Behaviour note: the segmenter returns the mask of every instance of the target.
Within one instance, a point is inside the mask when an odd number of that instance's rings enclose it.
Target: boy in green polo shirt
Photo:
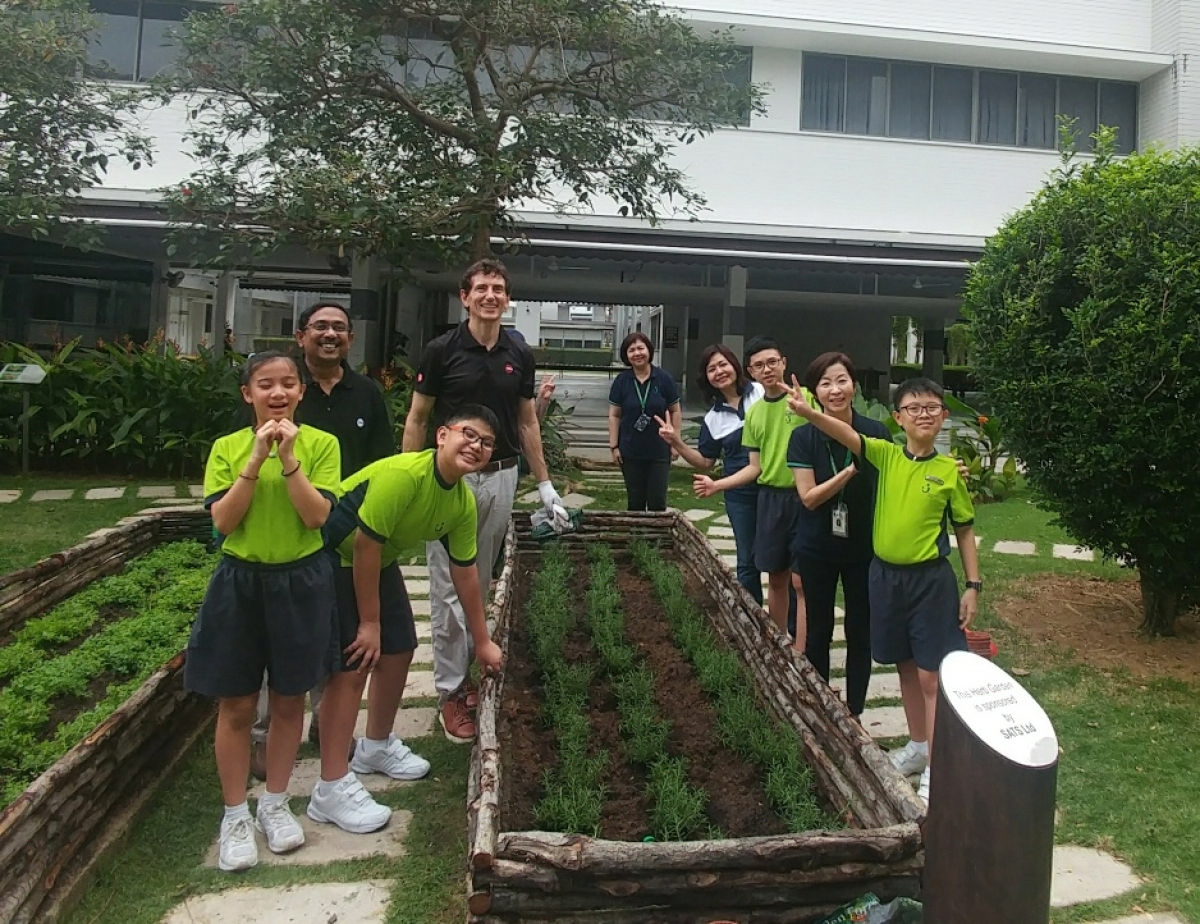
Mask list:
[[[397,560],[402,551],[420,543],[439,541],[447,548],[452,582],[463,605],[481,668],[487,673],[501,669],[501,649],[489,638],[476,563],[477,501],[462,477],[486,465],[496,444],[499,423],[493,411],[481,406],[464,406],[437,429],[436,449],[400,454],[372,463],[342,482],[342,498],[324,529],[327,546],[336,547],[340,563],[335,576],[342,660],[328,681],[320,715],[321,781],[315,786],[307,811],[312,820],[333,823],[352,833],[367,833],[385,825],[392,812],[372,799],[354,773],[380,772],[397,779],[418,780],[430,772],[429,762],[415,754],[392,732],[417,640],[412,610]],[[368,699],[367,728],[349,762],[346,757],[368,673],[372,675]]]
[[[906,433],[906,446],[858,434],[850,425],[808,406],[793,375],[789,407],[878,469],[873,535],[875,557],[870,566],[871,642],[873,658],[881,664],[896,663],[911,741],[890,756],[895,767],[906,775],[921,772],[919,796],[928,803],[930,776],[928,757],[934,727],[940,662],[950,651],[967,649],[965,630],[975,617],[981,584],[973,525],[974,508],[955,459],[937,453],[935,439],[948,414],[940,385],[926,378],[908,379],[897,388],[894,417]],[[947,521],[953,526],[966,581],[960,598],[956,579],[948,560],[950,549]]]
[[[788,632],[789,591],[794,588],[796,596],[795,649],[804,651],[806,636],[806,619],[802,588],[793,581],[791,546],[799,520],[800,503],[791,469],[787,466],[787,450],[792,431],[807,422],[788,408],[789,390],[785,382],[787,361],[775,340],[757,335],[746,344],[746,368],[764,389],[764,396],[746,411],[741,442],[748,451],[749,463],[734,474],[715,480],[706,475],[693,475],[693,490],[699,497],[757,482],[758,488],[754,550],[756,568],[768,574],[767,609],[781,631]],[[814,401],[807,389],[801,389],[805,396]]]

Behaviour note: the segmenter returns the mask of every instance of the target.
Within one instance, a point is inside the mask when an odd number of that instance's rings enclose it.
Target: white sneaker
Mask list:
[[[248,869],[257,865],[258,855],[251,819],[246,815],[232,820],[223,819],[220,829],[218,867],[221,871],[235,871]]]
[[[370,833],[386,825],[392,814],[392,810],[377,803],[351,772],[345,777],[332,784],[321,782],[315,786],[306,811],[308,817],[317,822],[334,824],[351,833]],[[323,788],[327,790],[324,796],[320,793]]]
[[[260,799],[256,813],[255,825],[266,837],[269,849],[276,854],[285,853],[303,846],[305,839],[304,832],[291,811],[286,799],[274,805],[266,804]]]
[[[930,780],[930,771],[927,766],[922,773],[917,791],[917,795],[924,803],[928,807],[929,802]]]
[[[927,753],[920,753],[914,746],[911,739],[904,747],[890,752],[889,757],[893,766],[903,775],[907,777],[923,772],[929,763]]]
[[[366,773],[379,772],[398,780],[418,780],[423,778],[430,772],[431,763],[413,752],[400,740],[390,733],[386,746],[368,754],[366,748],[367,738],[359,739],[350,767],[356,773]]]

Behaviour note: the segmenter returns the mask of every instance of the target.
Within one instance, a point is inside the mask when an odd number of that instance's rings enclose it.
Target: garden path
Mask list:
[[[273,887],[239,887],[188,898],[163,918],[163,924],[222,924],[252,920],[320,924],[383,921],[391,887],[387,881],[331,882]],[[338,859],[379,854],[402,856],[411,814],[398,810],[388,827],[373,835],[350,835],[330,826],[313,824],[301,811],[320,770],[316,759],[299,760],[289,790],[308,841],[303,849],[287,856],[274,856],[261,844],[260,864],[325,865]],[[1057,907],[1102,900],[1134,889],[1140,882],[1126,865],[1101,851],[1067,845],[1055,847],[1052,904]],[[863,718],[864,725],[874,738],[888,744],[906,733],[895,671],[876,665]],[[430,646],[428,584],[423,567],[409,565],[403,569],[417,619],[419,645],[405,698],[434,696]],[[683,511],[704,532],[729,566],[734,564],[732,531],[726,518],[704,508]],[[176,489],[171,484],[90,488],[82,496],[96,500],[118,499],[129,492],[158,504],[178,501]],[[437,732],[434,707],[402,708],[396,723],[397,736],[416,739]],[[1040,553],[1035,544],[1016,538],[993,540],[989,548],[997,554],[1031,555]],[[831,683],[836,689],[844,673],[844,640],[839,626],[835,633]],[[1184,924],[1171,914],[1144,914],[1111,921],[1104,924]],[[1092,550],[1056,545],[1049,551],[1056,558],[1092,560]],[[422,783],[401,783],[374,774],[363,777],[364,785],[375,791]],[[31,501],[70,499],[76,491],[59,489],[34,492]],[[588,472],[584,483],[611,484],[621,478],[615,472]],[[586,507],[592,498],[578,492],[563,498],[569,507]],[[21,490],[0,490],[0,505],[19,499]],[[202,497],[202,486],[190,485],[187,492],[192,499]],[[215,841],[202,862],[215,866]],[[363,734],[365,703],[356,734]],[[257,787],[248,794],[258,796]]]

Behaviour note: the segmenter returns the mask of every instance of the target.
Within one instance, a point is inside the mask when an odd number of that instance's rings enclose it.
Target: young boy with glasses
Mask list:
[[[873,535],[875,557],[870,566],[871,647],[875,662],[897,665],[910,742],[891,755],[893,765],[905,775],[921,772],[918,794],[928,804],[930,782],[929,749],[934,729],[940,662],[952,650],[967,650],[965,631],[976,614],[981,584],[973,525],[974,511],[970,495],[954,458],[937,453],[934,442],[948,414],[940,385],[920,377],[904,381],[896,390],[894,418],[905,431],[906,445],[861,435],[848,424],[809,405],[793,375],[788,407],[878,469]],[[960,597],[954,572],[948,560],[950,549],[947,522],[953,527],[965,577],[965,589]]]
[[[423,779],[431,764],[414,753],[392,733],[417,641],[412,610],[398,563],[400,554],[423,542],[440,542],[448,556],[451,581],[461,600],[479,664],[486,673],[501,669],[501,651],[488,634],[476,562],[477,500],[463,478],[487,465],[497,444],[499,420],[484,406],[463,406],[449,416],[436,433],[436,448],[394,456],[372,463],[341,483],[341,499],[324,529],[327,547],[336,547],[340,563],[335,575],[341,658],[328,683],[320,715],[321,780],[315,787],[307,812],[316,821],[334,823],[351,833],[365,833],[383,827],[391,811],[375,802],[354,774],[376,772],[403,780]],[[368,697],[367,727],[348,763],[347,753],[367,674],[373,674]]]

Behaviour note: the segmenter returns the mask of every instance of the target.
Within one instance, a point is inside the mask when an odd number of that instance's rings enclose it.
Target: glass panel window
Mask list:
[[[802,111],[801,125],[804,130],[844,131],[844,107],[846,58],[818,55],[805,55],[803,64]]]
[[[1099,124],[1117,128],[1116,152],[1120,154],[1129,154],[1135,150],[1137,142],[1137,84],[1117,83],[1101,82],[1099,89]]]
[[[88,45],[88,73],[92,76],[121,80],[133,80],[136,72],[138,37],[138,0],[92,0],[91,9],[96,15],[97,26],[90,37]]]
[[[933,92],[931,137],[936,140],[971,141],[973,115],[973,72],[968,68],[945,67],[934,66],[933,71]]]
[[[1097,128],[1098,92],[1098,81],[1088,79],[1061,77],[1059,81],[1059,95],[1058,112],[1075,120],[1075,138],[1080,150],[1091,150],[1093,143],[1091,138]]]
[[[889,125],[888,134],[893,137],[928,139],[930,135],[931,66],[896,62],[892,64],[889,109]]]
[[[886,62],[867,59],[851,58],[847,60],[845,130],[850,133],[883,136],[886,132],[888,87]]]
[[[167,70],[179,59],[180,53],[177,35],[181,29],[183,21],[192,9],[188,5],[148,2],[143,4],[142,12],[141,37],[138,72],[138,79],[147,80]]]
[[[1021,73],[1018,100],[1018,145],[1025,147],[1052,149],[1056,147],[1055,94],[1057,81],[1052,76]]]
[[[978,81],[977,142],[983,144],[1016,145],[1018,80],[1016,74],[1007,72],[980,71]]]

